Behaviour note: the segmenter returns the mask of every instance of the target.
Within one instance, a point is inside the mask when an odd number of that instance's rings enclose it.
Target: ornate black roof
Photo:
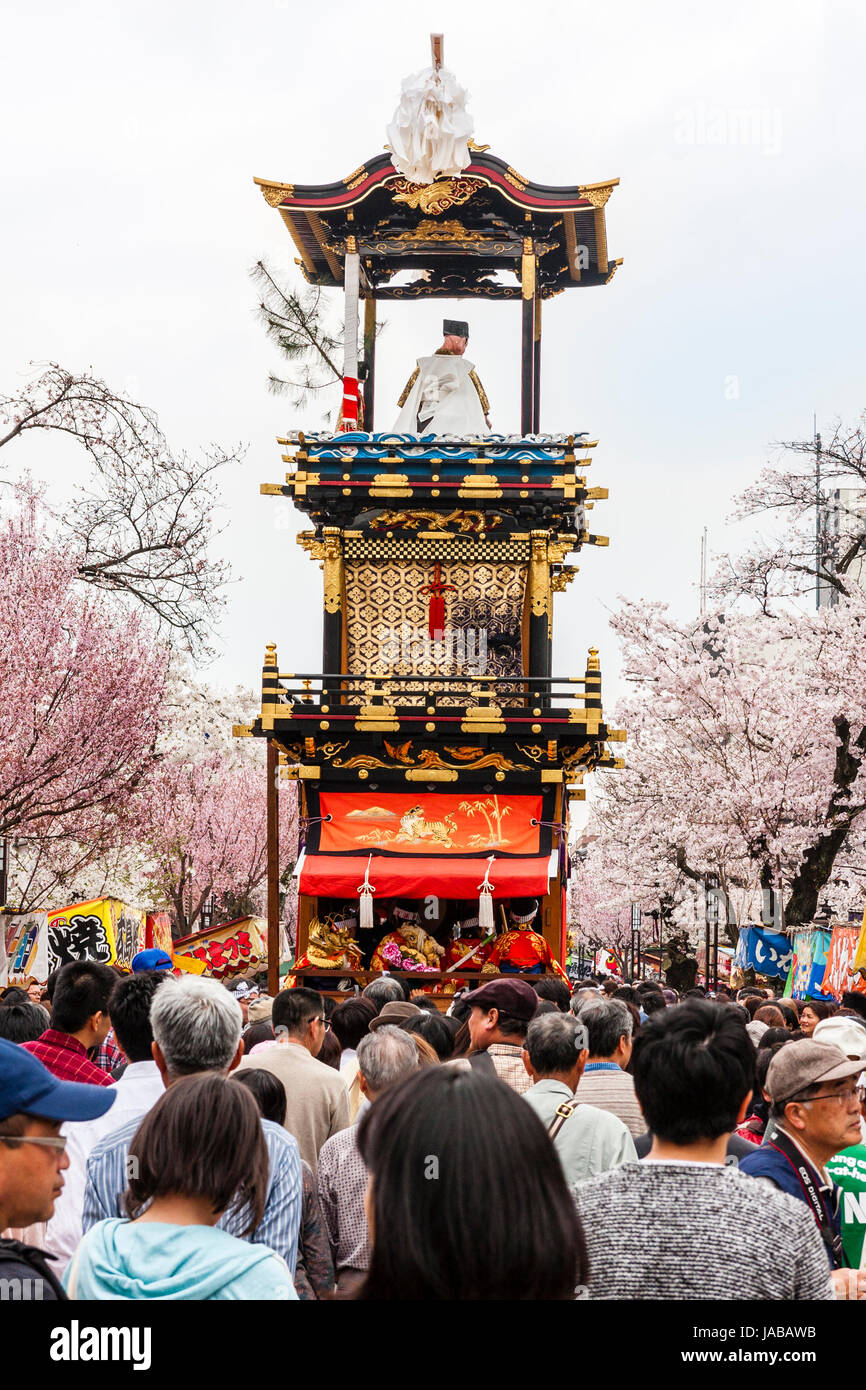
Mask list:
[[[565,289],[607,283],[621,261],[609,259],[604,208],[618,181],[555,188],[527,180],[484,147],[472,146],[473,160],[460,176],[444,177],[429,185],[415,185],[397,173],[387,152],[372,158],[344,179],[325,185],[288,184],[256,179],[267,202],[279,211],[297,247],[302,271],[311,283],[328,286],[342,285],[346,250],[358,250],[369,290],[379,299],[456,298],[475,296],[493,299],[520,298],[520,263],[527,237],[537,258],[537,291],[544,298]]]

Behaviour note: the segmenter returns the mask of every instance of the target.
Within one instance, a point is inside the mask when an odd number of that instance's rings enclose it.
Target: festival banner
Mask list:
[[[862,923],[852,968],[866,975],[866,909],[864,909]]]
[[[86,959],[106,964],[112,964],[115,958],[113,916],[109,899],[99,899],[71,905],[47,913],[48,955],[49,971],[53,972],[69,962]]]
[[[146,915],[143,909],[131,907],[114,898],[102,898],[72,905],[47,913],[47,948],[49,973],[74,960],[88,959],[107,964],[116,964],[129,971],[134,955],[146,945]]]
[[[114,917],[115,953],[115,963],[125,970],[130,970],[133,958],[141,950],[145,949],[147,937],[146,932],[146,913],[143,909],[135,908],[115,900],[110,900]]]
[[[159,948],[171,955],[173,950],[173,942],[170,917],[166,912],[146,913],[146,949]]]
[[[6,953],[8,982],[13,985],[28,979],[43,983],[49,974],[48,955],[47,913],[39,912],[3,915],[1,929]]]
[[[832,995],[824,996],[822,985],[827,963],[827,954],[830,946],[831,932],[820,929],[808,929],[793,933],[792,943],[794,952],[792,990],[792,997],[796,999],[825,998],[832,999]]]
[[[593,964],[593,973],[604,972],[610,974],[622,975],[622,962],[617,952],[607,948],[603,948],[595,953]]]
[[[854,962],[861,933],[861,928],[855,925],[849,926],[838,925],[833,927],[826,967],[822,982],[822,991],[839,999],[844,991],[856,991],[866,994],[866,981],[854,967]]]
[[[265,918],[249,917],[236,920],[177,940],[174,944],[174,958],[179,968],[184,969],[184,961],[191,958],[204,964],[206,974],[220,980],[236,975],[267,967],[267,924]]]
[[[750,968],[759,973],[769,976],[786,977],[792,962],[793,950],[791,941],[787,936],[756,926],[741,927],[733,963],[735,969],[744,970]]]
[[[540,828],[543,798],[539,795],[514,795],[462,796],[411,791],[404,793],[359,794],[322,791],[319,796],[320,823],[318,853],[362,853],[373,849],[401,855],[535,855],[541,853]]]

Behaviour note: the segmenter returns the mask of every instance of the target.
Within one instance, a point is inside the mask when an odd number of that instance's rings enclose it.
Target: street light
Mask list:
[[[641,934],[640,929],[642,913],[637,903],[632,903],[631,908],[631,964],[630,975],[633,983],[641,963]],[[635,956],[635,944],[637,952]]]

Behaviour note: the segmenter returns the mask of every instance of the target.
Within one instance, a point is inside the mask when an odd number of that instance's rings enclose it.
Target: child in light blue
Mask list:
[[[269,1248],[233,1236],[215,1226],[226,1208],[238,1202],[248,1209],[247,1235],[260,1224],[268,1189],[268,1155],[258,1107],[251,1092],[209,1073],[175,1081],[145,1117],[129,1148],[130,1178],[126,1201],[131,1220],[111,1219],[96,1223],[83,1237],[63,1282],[71,1299],[295,1300],[297,1296],[287,1264]]]

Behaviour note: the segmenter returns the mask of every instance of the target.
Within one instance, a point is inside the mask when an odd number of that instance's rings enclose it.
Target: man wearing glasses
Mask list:
[[[804,1039],[787,1044],[777,1053],[769,1067],[765,1087],[771,1108],[764,1141],[759,1150],[740,1161],[741,1172],[771,1181],[781,1189],[809,1206],[824,1242],[838,1296],[848,1296],[850,1281],[845,1273],[839,1214],[840,1191],[825,1168],[835,1153],[860,1141],[860,1107],[855,1078],[863,1069],[862,1059],[853,1060],[832,1043]]]
[[[348,1127],[350,1120],[349,1094],[345,1079],[337,1070],[317,1060],[329,1025],[324,1016],[324,1000],[317,991],[300,987],[281,991],[273,1001],[272,1020],[277,1044],[262,1052],[246,1056],[240,1064],[240,1070],[259,1068],[271,1071],[283,1084],[286,1093],[287,1107],[284,1128],[297,1139],[302,1159],[316,1172],[319,1151],[328,1138]]]
[[[23,1048],[0,1039],[0,1232],[48,1221],[64,1184],[63,1172],[70,1164],[65,1152],[66,1139],[59,1133],[62,1122],[91,1120],[105,1113],[115,1102],[115,1089],[58,1080],[40,1061]],[[0,1237],[0,1299],[56,1300],[66,1298],[42,1251],[13,1239]]]

